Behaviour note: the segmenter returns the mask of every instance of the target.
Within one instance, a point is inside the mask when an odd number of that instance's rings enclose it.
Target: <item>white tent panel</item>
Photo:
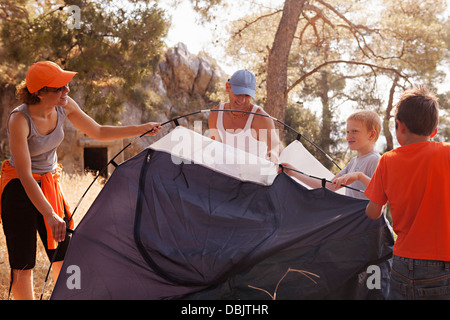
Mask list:
[[[211,169],[244,181],[249,181],[265,185],[271,185],[278,172],[278,166],[266,159],[261,158],[255,155],[211,139],[191,130],[181,126],[177,126],[174,130],[150,146],[153,149],[171,154],[173,163],[196,163],[207,167]],[[290,164],[296,169],[309,175],[330,180],[333,178],[333,174],[316,159],[303,145],[300,141],[295,140],[282,151],[280,157],[280,163],[286,162]],[[298,183],[302,183],[295,179]],[[343,193],[342,189],[339,193]]]

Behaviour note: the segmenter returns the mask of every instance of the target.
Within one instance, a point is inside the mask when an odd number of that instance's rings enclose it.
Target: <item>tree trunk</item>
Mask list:
[[[301,14],[305,0],[285,0],[282,16],[274,40],[268,59],[267,94],[265,109],[272,116],[282,121],[285,121],[285,115],[287,104],[287,78],[288,60],[291,47],[297,27],[300,14]]]
[[[383,132],[385,136],[387,145],[385,151],[389,151],[393,149],[393,137],[390,131],[390,124],[391,112],[393,108],[393,99],[395,91],[396,86],[399,79],[398,75],[396,75],[393,82],[390,90],[388,103],[383,121]]]
[[[15,98],[15,86],[11,84],[2,84],[0,87],[0,105],[2,108],[0,111],[0,119],[1,123],[0,130],[0,161],[9,158],[10,154],[8,139],[6,128],[7,124],[7,120],[11,111],[21,103]]]
[[[332,142],[331,138],[332,124],[332,119],[333,115],[330,109],[328,93],[329,93],[328,80],[328,73],[325,71],[320,72],[320,97],[322,105],[322,129],[321,131],[319,145],[324,152],[328,154],[330,153],[330,146]]]

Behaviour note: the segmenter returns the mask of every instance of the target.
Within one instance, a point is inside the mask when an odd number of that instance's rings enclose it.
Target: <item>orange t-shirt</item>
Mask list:
[[[450,144],[427,141],[403,146],[386,153],[380,158],[378,166],[365,193],[371,201],[383,205],[388,202],[391,210],[393,228],[398,237],[394,246],[394,254],[406,258],[433,260],[450,261]]]

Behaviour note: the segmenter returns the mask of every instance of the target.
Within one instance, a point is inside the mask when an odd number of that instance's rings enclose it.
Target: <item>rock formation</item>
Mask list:
[[[159,68],[159,72],[166,88],[169,91],[179,90],[184,93],[190,96],[197,95],[203,96],[209,91],[214,90],[214,86],[218,81],[222,81],[224,78],[224,74],[222,70],[217,67],[213,68],[211,62],[201,57],[191,55],[188,50],[185,44],[179,43],[175,47],[168,50],[165,55],[166,60],[160,63]]]

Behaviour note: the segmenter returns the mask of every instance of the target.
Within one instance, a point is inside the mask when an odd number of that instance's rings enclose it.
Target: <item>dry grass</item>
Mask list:
[[[61,183],[63,191],[71,209],[74,210],[78,202],[94,178],[93,174],[73,175],[63,174],[61,178]],[[34,282],[35,298],[39,299],[43,288],[46,275],[50,266],[48,259],[39,237],[38,236],[37,249],[36,265],[34,269]],[[4,300],[8,299],[8,295],[10,278],[10,271],[6,243],[2,227],[1,226],[0,237],[0,300]],[[98,179],[89,190],[75,212],[74,218],[75,226],[79,223],[102,188],[104,183]],[[49,300],[54,284],[50,273],[50,275],[44,290],[43,300]],[[11,295],[10,299],[14,299]]]
[[[288,268],[284,275],[281,278],[278,282],[272,295],[269,291],[250,285],[247,286],[253,289],[261,291],[269,295],[272,300],[276,300],[277,296],[277,292],[280,285],[284,278],[291,272],[296,272],[302,274],[314,283],[317,284],[317,282],[311,277],[315,277],[320,278],[320,276],[308,271],[300,270],[296,269]]]

